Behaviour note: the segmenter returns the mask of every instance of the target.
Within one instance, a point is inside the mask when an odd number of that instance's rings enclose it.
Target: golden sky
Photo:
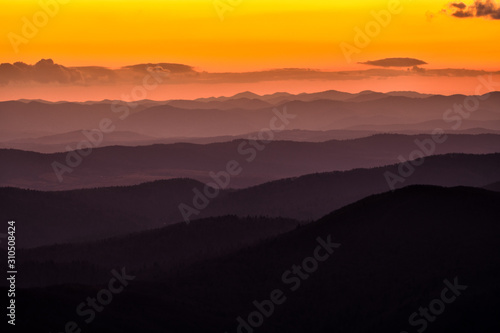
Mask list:
[[[448,1],[433,0],[360,0],[338,1],[316,0],[63,0],[0,0],[0,37],[1,63],[13,63],[17,61],[34,64],[44,57],[64,66],[101,66],[113,68],[140,63],[178,63],[193,66],[197,71],[218,72],[240,72],[266,70],[277,68],[311,68],[323,70],[359,70],[369,68],[356,62],[398,57],[411,57],[427,62],[426,68],[461,68],[499,71],[500,53],[500,20],[489,17],[458,18],[449,14],[453,11]],[[391,14],[390,23],[371,37],[368,45],[358,49],[349,63],[343,53],[340,44],[345,43],[355,46],[356,27],[362,30],[374,19],[372,12],[387,11],[393,1],[399,2],[397,14]],[[22,35],[26,20],[31,23],[38,19],[39,27],[33,36]],[[14,34],[25,39],[13,48],[12,42]],[[215,6],[228,9],[221,18]],[[47,4],[46,15],[41,14],[41,3]],[[465,1],[466,6],[473,1]]]

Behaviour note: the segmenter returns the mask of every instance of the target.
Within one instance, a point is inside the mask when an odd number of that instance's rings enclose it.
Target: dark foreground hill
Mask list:
[[[89,297],[93,297],[108,286],[87,286],[69,285],[40,289],[21,290],[17,300],[30,315],[30,320],[19,320],[19,328],[28,331],[62,331],[69,321],[89,332],[232,332],[413,332],[418,330],[429,332],[497,332],[500,327],[499,313],[500,244],[500,194],[481,189],[414,186],[369,197],[326,216],[318,221],[252,247],[177,271],[164,273],[154,278],[141,276],[141,271],[128,271],[135,276],[122,292],[96,314],[95,320],[85,323],[86,316],[79,316],[74,309]],[[279,304],[269,305],[271,297]]]
[[[484,187],[484,188],[488,190],[500,192],[500,181],[498,182],[496,182],[488,185]]]
[[[23,236],[18,239],[18,246],[31,247],[58,243],[100,239],[163,226],[184,220],[179,208],[180,203],[195,210],[193,214],[184,214],[191,220],[205,217],[229,215],[282,217],[306,221],[314,220],[334,210],[373,194],[385,192],[390,189],[386,179],[387,172],[398,176],[399,169],[405,171],[404,165],[392,165],[385,167],[308,175],[300,177],[280,180],[241,190],[224,190],[208,202],[205,209],[199,209],[200,200],[195,191],[204,192],[204,184],[191,180],[181,179],[142,184],[137,186],[54,192],[42,192],[0,187],[0,201],[5,208],[0,211],[0,220],[16,220],[19,231]],[[445,186],[465,186],[482,187],[500,180],[500,154],[474,155],[454,154],[428,157],[422,165],[415,167],[413,173],[395,184],[396,188],[414,184],[423,184]]]
[[[20,251],[18,255],[24,273],[18,282],[20,286],[40,286],[67,283],[87,283],[107,279],[110,267],[125,266],[132,270],[140,270],[145,274],[156,276],[161,272],[167,272],[191,265],[196,262],[223,255],[272,237],[285,233],[299,227],[299,222],[292,219],[256,217],[239,218],[234,215],[197,220],[189,224],[182,223],[162,228],[99,241],[76,244],[69,244],[50,246]]]

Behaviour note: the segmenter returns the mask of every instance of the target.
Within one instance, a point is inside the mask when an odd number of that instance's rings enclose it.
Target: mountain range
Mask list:
[[[0,149],[0,159],[8,162],[0,166],[0,185],[42,190],[62,190],[99,187],[133,185],[154,180],[181,178],[190,178],[206,183],[214,181],[211,173],[219,175],[226,170],[227,164],[231,161],[237,161],[242,172],[230,178],[229,188],[239,188],[252,186],[275,180],[318,172],[343,171],[358,168],[371,168],[400,162],[423,155],[456,153],[485,154],[500,152],[500,135],[487,134],[477,135],[461,135],[449,134],[446,138],[439,136],[440,143],[435,142],[431,135],[411,135],[381,134],[363,138],[348,140],[332,140],[324,142],[305,142],[283,141],[262,142],[256,137],[251,140],[238,139],[233,141],[208,144],[194,144],[182,143],[133,147],[117,146],[95,148],[89,153],[72,152],[45,154],[18,150]],[[68,164],[68,159],[72,164],[76,157],[81,159],[80,165]],[[71,170],[60,171],[65,166]]]
[[[478,95],[478,106],[475,112],[463,111],[464,104],[468,97],[463,95],[444,96],[440,95],[422,96],[415,98],[415,94],[377,94],[380,98],[366,100],[366,96],[375,93],[362,93],[355,98],[364,98],[359,101],[332,99],[340,92],[326,92],[310,95],[307,99],[291,96],[287,99],[273,102],[264,100],[239,96],[220,100],[174,101],[156,102],[146,101],[128,104],[124,102],[106,101],[91,103],[77,103],[73,102],[53,103],[34,101],[14,101],[0,102],[0,117],[3,121],[0,125],[0,141],[5,141],[98,128],[102,119],[111,119],[114,131],[134,132],[143,135],[163,138],[182,137],[206,137],[234,135],[256,132],[269,127],[270,120],[275,117],[274,108],[281,112],[285,111],[296,117],[287,126],[288,131],[295,129],[319,131],[349,129],[377,125],[376,131],[413,130],[432,130],[436,128],[463,130],[479,127],[495,131],[500,130],[499,116],[500,92],[492,92],[487,97]],[[462,106],[462,115],[453,109],[455,105]]]
[[[496,299],[500,292],[496,282],[500,276],[498,252],[500,193],[479,189],[462,187],[446,188],[427,186],[411,186],[406,188],[369,197],[335,211],[312,223],[261,241],[193,264],[163,270],[160,262],[152,276],[146,267],[126,270],[134,278],[122,293],[89,325],[75,315],[75,307],[90,295],[95,295],[105,286],[98,283],[85,286],[71,284],[20,290],[19,299],[33,315],[30,321],[22,321],[20,325],[27,330],[37,329],[48,331],[60,329],[69,319],[94,332],[134,332],[138,330],[191,332],[202,327],[211,332],[243,332],[253,311],[268,311],[259,327],[261,332],[302,332],[306,331],[374,332],[422,329],[424,322],[409,321],[409,317],[442,296],[444,288],[448,287],[447,297],[455,296],[442,315],[427,328],[429,332],[491,331],[499,328],[495,315],[499,309]],[[168,228],[159,233],[155,241],[158,246],[150,243],[147,234],[138,234],[121,240],[68,247],[66,251],[77,253],[104,270],[116,265],[137,261],[134,255],[120,255],[121,261],[113,265],[113,248],[121,252],[156,257],[175,256],[175,252],[159,253],[164,244],[175,231]],[[322,260],[311,266],[307,262],[318,247],[323,246]],[[274,291],[279,293],[279,304],[262,308]],[[61,263],[53,262],[51,272],[68,272]],[[29,256],[36,259],[37,251],[50,254],[51,248],[30,250]],[[241,223],[229,217],[211,223]],[[309,267],[292,273],[293,266]],[[175,243],[180,244],[184,238],[179,236]]]
[[[205,184],[190,179],[178,179],[154,182],[130,187],[115,187],[80,190],[45,192],[12,188],[0,188],[0,200],[6,208],[0,211],[0,219],[22,221],[18,228],[23,237],[17,241],[20,247],[32,247],[51,244],[100,239],[164,226],[185,221],[179,205],[184,204],[195,212],[189,215],[189,220],[227,215],[280,217],[308,222],[319,218],[327,213],[370,195],[384,192],[390,189],[386,174],[399,175],[409,164],[396,164],[382,167],[325,173],[317,173],[294,178],[283,179],[248,188],[220,190],[216,198],[207,199],[206,209],[196,209],[195,202],[202,200],[196,193],[205,193]],[[452,154],[428,157],[421,166],[416,167],[412,175],[395,184],[395,188],[416,184],[423,184],[443,186],[464,186],[483,187],[500,181],[500,154],[478,155]]]

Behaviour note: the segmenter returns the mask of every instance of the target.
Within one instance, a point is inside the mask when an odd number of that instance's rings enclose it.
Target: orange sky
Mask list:
[[[101,66],[113,68],[140,63],[178,63],[193,66],[197,71],[218,72],[241,72],[266,70],[276,68],[312,68],[329,71],[369,69],[356,62],[396,57],[408,57],[425,60],[428,64],[424,68],[462,68],[498,71],[500,54],[500,21],[488,17],[460,19],[449,15],[452,11],[447,1],[433,0],[353,0],[349,1],[299,0],[107,0],[0,0],[2,20],[0,46],[2,63],[13,63],[17,61],[34,64],[43,58],[52,58],[55,63],[67,66]],[[413,90],[431,89],[465,92],[473,89],[474,80],[450,80],[445,90],[442,82],[429,85],[432,80],[405,80],[398,78],[377,85],[380,80],[373,79],[358,84],[333,82],[308,84],[302,89],[298,83],[281,85],[274,90],[301,89],[305,90],[331,88],[349,90],[398,90],[398,85]],[[347,61],[341,47],[342,43],[355,46],[355,27],[364,30],[374,22],[373,12],[385,11],[396,8],[387,25],[374,33],[368,44],[351,55],[351,62]],[[50,87],[36,87],[17,84],[0,93],[0,98],[14,98],[29,90],[48,91]],[[22,34],[26,22],[38,25],[36,33]],[[248,85],[254,90],[268,90],[272,82]],[[198,88],[198,95],[207,95],[217,88]],[[216,5],[225,6],[223,21],[216,9]],[[183,86],[168,90],[188,95]],[[51,87],[52,94],[67,89]],[[100,97],[95,90],[87,99]],[[220,95],[233,87],[220,88]],[[48,9],[43,9],[40,3],[46,3]],[[237,90],[251,90],[239,86]],[[394,1],[400,4],[391,7]]]

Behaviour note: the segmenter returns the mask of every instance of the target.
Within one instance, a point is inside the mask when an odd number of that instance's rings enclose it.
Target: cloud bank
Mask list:
[[[381,68],[374,68],[362,70],[336,71],[326,71],[304,68],[288,68],[246,72],[227,72],[213,73],[195,70],[194,67],[182,64],[158,63],[139,64],[113,69],[98,66],[76,67],[68,67],[55,63],[50,59],[43,59],[32,66],[21,62],[0,64],[0,86],[10,86],[54,85],[67,86],[113,86],[142,84],[145,77],[153,73],[162,77],[161,84],[175,85],[180,84],[227,84],[301,80],[318,81],[335,81],[358,80],[377,78],[387,78],[416,75],[423,76],[456,77],[470,77],[488,74],[500,74],[499,72],[465,69],[425,69],[418,66],[426,64],[426,62],[418,59],[408,58],[388,58],[377,60],[368,61],[361,63]]]
[[[11,82],[26,82],[31,81],[41,83],[48,83],[53,82],[66,84],[69,83],[80,83],[84,81],[82,72],[77,69],[68,68],[64,66],[56,64],[50,59],[42,59],[34,65],[29,65],[22,62],[17,62],[12,64],[6,63],[0,64],[0,84],[7,84]]]
[[[172,74],[177,76],[192,75],[196,73],[192,67],[187,65],[166,63],[150,64],[140,64],[113,69],[97,66],[75,67],[66,67],[62,65],[54,63],[53,59],[43,59],[32,66],[23,62],[7,63],[0,64],[0,85],[39,83],[43,84],[82,85],[86,86],[93,85],[109,85],[127,83],[137,83],[141,81],[147,73],[153,72],[157,75],[163,75],[165,79]]]

